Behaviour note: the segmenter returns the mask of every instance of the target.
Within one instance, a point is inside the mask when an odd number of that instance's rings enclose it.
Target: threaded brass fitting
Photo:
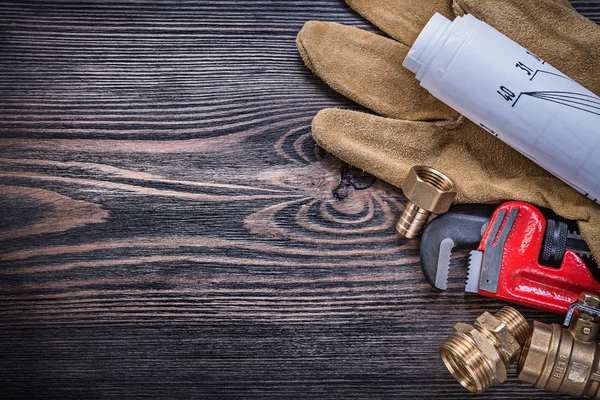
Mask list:
[[[454,333],[440,345],[440,355],[447,368],[463,387],[474,393],[479,393],[484,391],[495,384],[504,382],[507,377],[507,368],[512,362],[517,360],[521,352],[521,346],[529,339],[531,328],[522,315],[511,307],[506,307],[494,315],[486,312],[476,320],[473,326],[463,323],[459,323],[454,326]]]
[[[533,384],[537,388],[564,393],[574,396],[584,396],[600,400],[600,345],[595,341],[600,329],[600,318],[583,310],[577,317],[572,319],[568,329],[556,324],[548,325],[535,321],[531,338],[524,347],[519,364],[519,380]],[[600,296],[583,292],[579,299],[580,304],[596,309],[600,309]]]
[[[412,168],[404,182],[402,188],[404,195],[409,201],[396,227],[398,232],[403,236],[410,239],[418,237],[422,231],[431,213],[439,214],[448,211],[456,195],[454,188],[454,183],[447,176],[432,168],[424,166],[416,166]]]

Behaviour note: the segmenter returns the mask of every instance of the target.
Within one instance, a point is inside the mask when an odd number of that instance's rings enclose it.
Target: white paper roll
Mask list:
[[[452,22],[437,13],[425,27],[406,57],[403,65],[415,74],[421,85],[437,98],[456,110],[491,134],[508,144],[594,201],[600,204],[600,98],[538,57],[485,23],[470,15],[458,17]]]

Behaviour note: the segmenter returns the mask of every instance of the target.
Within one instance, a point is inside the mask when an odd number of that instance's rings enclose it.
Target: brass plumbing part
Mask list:
[[[507,367],[513,362],[518,360],[522,347],[531,335],[531,327],[520,313],[511,307],[504,307],[501,311],[493,315],[487,312],[478,317],[473,325],[459,323],[454,326],[454,333],[443,342],[440,347],[440,355],[447,368],[462,386],[474,393],[481,393],[496,383],[503,383],[507,377]]]
[[[454,188],[454,183],[447,176],[432,168],[424,166],[415,166],[410,171],[402,186],[404,196],[409,200],[401,217],[396,226],[397,231],[403,236],[409,239],[417,238],[421,233],[432,212],[437,214],[447,212],[456,195]]]
[[[600,319],[597,313],[593,314],[583,310],[572,319],[568,329],[556,324],[548,325],[538,322],[534,323],[533,333],[529,341],[525,345],[519,365],[519,380],[533,384],[537,388],[564,393],[574,396],[583,396],[595,399],[600,399],[600,344],[595,341],[600,330]],[[600,310],[600,296],[593,294],[583,293],[579,299],[579,304],[586,306],[593,310]]]

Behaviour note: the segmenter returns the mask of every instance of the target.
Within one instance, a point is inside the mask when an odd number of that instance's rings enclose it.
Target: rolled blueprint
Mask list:
[[[425,27],[409,52],[403,64],[406,68],[415,73],[422,86],[434,96],[570,185],[594,201],[600,204],[600,98],[538,57],[485,23],[470,15],[458,17],[452,22],[441,15],[436,13]]]

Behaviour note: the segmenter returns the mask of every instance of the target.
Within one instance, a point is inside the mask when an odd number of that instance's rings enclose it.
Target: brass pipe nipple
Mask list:
[[[531,327],[520,313],[510,307],[506,307],[494,315],[486,312],[479,317],[472,326],[464,323],[459,323],[454,326],[454,333],[440,345],[440,355],[447,368],[460,384],[469,391],[475,393],[483,392],[496,383],[503,383],[507,377],[507,367],[519,358],[521,347],[530,337]]]
[[[453,181],[449,178],[435,169],[424,166],[415,166],[410,171],[402,186],[404,196],[409,200],[401,217],[396,226],[397,231],[403,236],[409,239],[413,239],[419,236],[423,230],[431,214],[434,213],[439,214],[448,211],[456,195]]]

